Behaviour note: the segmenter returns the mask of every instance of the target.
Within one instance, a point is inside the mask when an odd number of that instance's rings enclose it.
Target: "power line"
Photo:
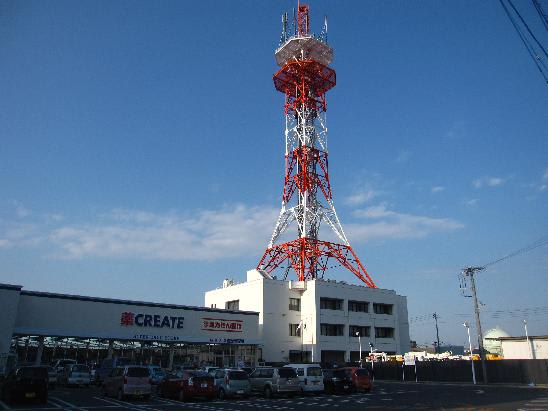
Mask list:
[[[531,316],[548,316],[548,306],[537,306],[533,307],[518,308],[499,310],[481,310],[481,313],[492,318],[521,318]],[[432,323],[433,319],[432,314],[425,314],[418,316],[410,317],[409,322],[414,324],[427,323]],[[437,315],[438,319],[445,318],[448,316],[462,317],[469,317],[473,315],[472,313],[448,313],[443,316]]]
[[[533,5],[537,12],[546,30],[548,31],[548,17],[545,13],[539,1],[537,0],[532,0]]]
[[[548,84],[548,69],[525,34],[524,34],[508,8],[504,3],[503,0],[499,0],[499,2],[503,8],[507,16],[511,22],[527,51],[530,56],[547,84]],[[517,11],[511,2],[511,0],[506,0],[509,1],[513,9]],[[523,22],[524,21],[521,17],[518,13]],[[540,47],[544,50],[542,46]]]
[[[498,263],[513,257],[533,250],[544,245],[548,244],[548,236],[544,236],[527,246],[519,249],[511,253],[500,258],[490,262],[480,267],[482,271],[491,266]]]
[[[548,57],[548,54],[541,43],[538,40],[529,27],[529,26],[523,18],[512,2],[512,0],[507,0],[510,5],[530,35],[537,44],[539,47],[543,52],[546,57]]]

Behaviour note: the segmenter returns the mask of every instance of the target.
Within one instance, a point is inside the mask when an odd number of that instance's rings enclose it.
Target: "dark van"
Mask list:
[[[22,366],[14,369],[7,375],[2,385],[2,391],[1,396],[6,402],[11,403],[21,400],[37,400],[43,404],[47,402],[48,394],[48,367],[44,366]]]

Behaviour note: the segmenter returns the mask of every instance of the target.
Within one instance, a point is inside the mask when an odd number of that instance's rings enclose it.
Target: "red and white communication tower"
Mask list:
[[[317,37],[309,33],[309,5],[299,4],[293,24],[293,34],[288,33],[287,14],[282,15],[282,33],[281,44],[275,53],[276,62],[281,67],[273,77],[275,88],[285,94],[285,117],[286,121],[285,138],[285,182],[283,191],[281,212],[267,249],[257,267],[269,273],[282,271],[284,280],[292,268],[296,272],[298,280],[303,281],[324,277],[325,271],[341,265],[349,270],[369,287],[377,288],[350,245],[335,211],[328,170],[327,131],[325,116],[326,108],[325,93],[336,85],[336,75],[334,70],[328,67],[332,60],[333,50],[327,43],[327,20],[321,35]],[[317,237],[321,223],[327,224],[334,232],[340,243],[322,241]],[[293,222],[297,226],[298,239],[278,244],[280,237]]]

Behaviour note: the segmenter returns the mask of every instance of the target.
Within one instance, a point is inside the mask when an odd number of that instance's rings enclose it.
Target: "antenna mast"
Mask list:
[[[325,272],[339,266],[351,272],[367,286],[372,288],[376,286],[350,245],[335,210],[328,169],[327,128],[325,114],[327,108],[326,93],[336,85],[336,72],[330,67],[333,57],[333,49],[325,42],[310,33],[309,5],[298,3],[296,17],[294,12],[295,34],[287,38],[274,53],[279,68],[273,77],[275,89],[284,94],[285,134],[285,175],[280,214],[267,248],[257,267],[271,274],[275,271],[282,272],[284,281],[291,269],[295,272],[299,281],[323,279]],[[327,226],[334,232],[337,243],[320,239],[320,225]],[[293,240],[282,242],[281,237],[292,224],[297,230]]]

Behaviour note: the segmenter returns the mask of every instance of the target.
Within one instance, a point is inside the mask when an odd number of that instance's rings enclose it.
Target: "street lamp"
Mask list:
[[[470,332],[470,328],[468,323],[464,321],[463,326],[466,327],[468,336],[469,343],[470,357],[472,372],[473,383],[474,385],[476,384],[476,380],[475,369],[473,359],[473,354],[471,342]]]
[[[304,354],[304,329],[306,326],[303,319],[302,321],[302,318],[297,327],[297,331],[299,331],[301,338],[301,353],[300,358],[301,356],[301,362],[305,362],[303,358]]]
[[[370,349],[370,357],[372,368],[372,378],[373,382],[375,378],[374,371],[374,360],[375,360],[373,356],[372,355],[374,350],[373,349],[373,345],[370,341],[369,343]]]
[[[361,339],[360,332],[358,331],[355,333],[359,340],[359,362],[361,368],[362,366],[362,350]]]
[[[527,345],[528,345],[531,358],[532,359],[534,358],[533,353],[532,346],[531,346],[528,334],[527,323],[528,322],[524,319],[523,321],[525,330]]]

